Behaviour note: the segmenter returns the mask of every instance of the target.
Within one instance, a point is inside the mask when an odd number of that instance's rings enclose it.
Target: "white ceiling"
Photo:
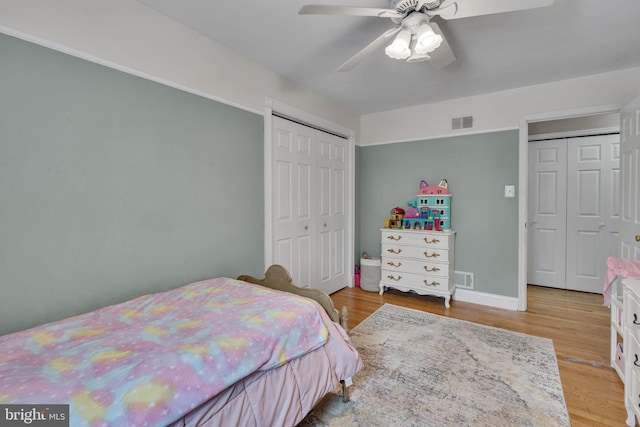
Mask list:
[[[458,60],[440,70],[433,69],[428,62],[410,63],[388,58],[382,49],[371,55],[350,72],[335,73],[335,69],[393,25],[389,18],[297,15],[303,4],[334,4],[386,8],[390,7],[388,0],[234,0],[222,1],[200,0],[139,0],[148,6],[221,44],[330,99],[360,114],[365,114],[487,93],[615,70],[640,66],[640,0],[556,0],[550,7],[446,21],[435,17]]]

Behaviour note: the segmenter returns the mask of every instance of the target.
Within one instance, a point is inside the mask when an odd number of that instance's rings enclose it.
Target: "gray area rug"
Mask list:
[[[550,340],[386,304],[351,331],[349,335],[362,357],[365,367],[354,379],[350,403],[343,403],[338,390],[326,396],[298,426],[347,426],[570,426],[553,344]]]

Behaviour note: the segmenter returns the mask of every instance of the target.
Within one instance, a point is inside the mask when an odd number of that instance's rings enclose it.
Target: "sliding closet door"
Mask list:
[[[305,287],[315,287],[331,293],[346,286],[348,278],[345,264],[347,241],[347,196],[348,140],[278,117],[273,117],[274,164],[273,169],[273,241],[273,262],[285,266],[290,272],[296,284]]]

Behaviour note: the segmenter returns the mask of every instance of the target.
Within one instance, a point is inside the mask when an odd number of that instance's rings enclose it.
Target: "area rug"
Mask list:
[[[551,340],[436,315],[392,305],[385,304],[351,331],[349,335],[362,357],[365,367],[353,380],[350,403],[343,403],[338,389],[326,396],[298,426],[316,426],[340,427],[347,426],[545,426],[570,426],[554,349]]]

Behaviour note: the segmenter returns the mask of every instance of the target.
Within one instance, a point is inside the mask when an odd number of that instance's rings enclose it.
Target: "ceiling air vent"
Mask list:
[[[465,117],[460,117],[452,118],[451,121],[451,129],[454,130],[473,128],[473,116],[463,116]]]

